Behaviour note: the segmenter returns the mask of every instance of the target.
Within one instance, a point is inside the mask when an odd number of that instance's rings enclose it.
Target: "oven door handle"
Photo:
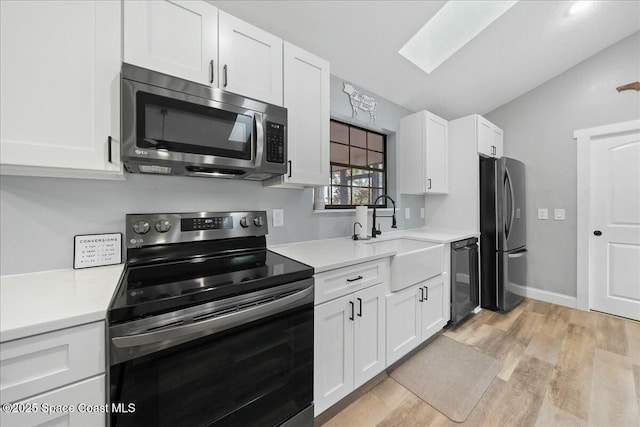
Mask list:
[[[110,338],[112,343],[116,348],[136,347],[189,336],[195,334],[209,335],[209,334],[222,331],[297,307],[313,301],[314,288],[311,286],[293,294],[283,297],[271,302],[265,303],[243,310],[185,325],[163,330]]]

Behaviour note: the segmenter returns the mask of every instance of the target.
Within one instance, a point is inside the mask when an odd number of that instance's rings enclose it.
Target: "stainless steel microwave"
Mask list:
[[[287,109],[213,88],[128,64],[123,64],[121,77],[122,105],[122,158],[126,170],[131,173],[140,173],[262,180],[287,173]]]

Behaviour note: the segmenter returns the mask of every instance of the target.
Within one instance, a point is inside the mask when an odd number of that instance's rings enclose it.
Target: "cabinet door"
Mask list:
[[[0,67],[0,104],[0,155],[3,173],[27,175],[111,177],[122,173],[119,157],[119,99],[121,56],[121,22],[120,3],[113,1],[36,1],[32,2],[0,1]]]
[[[385,296],[386,284],[380,284],[355,293],[353,299],[355,306],[354,359],[354,388],[357,388],[385,369],[385,352],[386,348],[385,343]]]
[[[225,90],[277,105],[282,105],[283,94],[282,90],[283,70],[282,40],[269,33],[228,14],[219,10],[219,53],[221,77],[221,82],[218,86]]]
[[[106,413],[98,411],[85,411],[86,407],[102,407],[106,404],[105,391],[105,375],[101,375],[85,380],[35,396],[16,403],[21,407],[35,407],[39,409],[36,413],[23,411],[10,412],[4,411],[0,412],[0,426],[35,426],[48,427],[55,426],[59,427],[66,426],[89,426],[100,427],[106,424]],[[74,411],[55,411],[54,407],[61,407],[66,405],[73,407]],[[42,410],[48,407],[51,411]]]
[[[448,193],[448,122],[432,114],[428,114],[426,120],[426,176],[427,180],[426,185],[426,193]]]
[[[423,194],[426,190],[426,174],[424,160],[426,156],[425,152],[424,137],[426,131],[424,127],[425,121],[426,111],[421,111],[400,119],[398,141],[397,147],[398,155],[397,167],[399,184],[399,192],[402,194]]]
[[[387,314],[387,365],[390,365],[398,360],[422,342],[421,335],[421,304],[418,299],[419,291],[418,287],[415,286],[393,294],[386,296]]]
[[[445,316],[445,307],[448,307],[448,301],[444,301],[445,293],[446,280],[448,276],[447,274],[442,274],[426,281],[421,284],[421,299],[423,299],[421,304],[422,320],[422,336],[421,340],[423,341],[435,334],[444,327],[446,323]]]
[[[353,368],[354,324],[354,306],[351,294],[344,297],[321,304],[315,307],[314,320],[314,405],[315,416],[320,413],[350,393],[353,389],[353,383],[354,373]]]
[[[499,158],[503,156],[503,131],[499,128],[481,116],[478,116],[477,129],[477,150],[479,154],[489,157]]]
[[[215,72],[217,56],[217,8],[203,1],[161,0],[128,0],[124,2],[124,62],[136,65],[185,79],[208,85],[216,82]]]
[[[495,157],[499,158],[503,157],[503,132],[500,128],[494,127],[493,132],[493,142]]]
[[[491,123],[487,121],[482,117],[478,117],[477,130],[477,149],[478,153],[484,155],[488,157],[495,157],[494,152],[494,128]]]
[[[287,42],[284,42],[284,105],[288,110],[288,157],[290,170],[284,179],[284,183],[317,186],[323,186],[328,184],[330,180],[329,163],[329,125],[330,121],[329,112],[329,63]]]

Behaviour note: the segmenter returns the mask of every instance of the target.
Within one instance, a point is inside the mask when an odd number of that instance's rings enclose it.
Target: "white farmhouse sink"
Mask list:
[[[396,254],[391,260],[391,291],[398,291],[412,285],[443,273],[444,269],[444,257],[445,255],[444,244],[424,241],[407,238],[394,238],[396,239],[383,240],[366,243],[382,250],[395,250]]]

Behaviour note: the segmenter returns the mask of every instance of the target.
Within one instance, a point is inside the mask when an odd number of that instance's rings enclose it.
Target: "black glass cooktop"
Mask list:
[[[109,320],[112,324],[170,311],[202,303],[231,297],[307,278],[313,276],[313,268],[265,249],[259,249],[224,256],[202,257],[183,261],[167,262],[150,265],[134,266],[129,265],[126,269],[112,301],[109,312]]]

